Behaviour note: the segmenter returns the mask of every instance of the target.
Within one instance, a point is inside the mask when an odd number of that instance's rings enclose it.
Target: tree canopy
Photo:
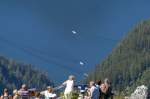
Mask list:
[[[150,20],[146,20],[141,22],[133,29],[128,33],[127,34],[125,38],[120,42],[118,44],[106,58],[99,64],[98,63],[94,70],[91,71],[88,79],[86,80],[95,80],[95,81],[100,79],[109,78],[112,83],[112,84],[114,87],[114,89],[120,92],[124,91],[126,95],[130,91],[134,90],[135,87],[142,84],[147,85],[149,88],[150,84]]]

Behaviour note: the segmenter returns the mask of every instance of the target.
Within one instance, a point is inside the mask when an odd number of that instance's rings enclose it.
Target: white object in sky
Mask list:
[[[85,64],[81,61],[80,60],[80,65],[83,66]]]
[[[74,34],[76,34],[78,33],[74,30],[72,30],[73,35]]]

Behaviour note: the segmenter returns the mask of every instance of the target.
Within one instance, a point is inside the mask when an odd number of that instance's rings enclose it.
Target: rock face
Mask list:
[[[135,93],[132,93],[130,97],[126,99],[147,99],[148,93],[148,88],[145,86],[143,85],[138,87],[137,88],[134,92]]]

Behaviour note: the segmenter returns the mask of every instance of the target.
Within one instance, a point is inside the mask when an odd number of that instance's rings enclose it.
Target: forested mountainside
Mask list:
[[[118,44],[106,58],[99,64],[98,63],[94,70],[89,73],[89,78],[86,80],[95,80],[95,81],[100,79],[109,78],[112,83],[112,84],[114,87],[114,89],[120,92],[124,91],[124,94],[127,94],[131,92],[136,86],[144,84],[145,85],[149,87],[150,87],[150,20],[146,20],[141,22],[133,29],[128,33],[127,34],[125,38],[120,42]]]
[[[4,88],[7,88],[11,90],[17,88],[17,89],[21,87],[22,84],[26,84],[28,87],[32,88],[45,89],[47,85],[53,85],[53,83],[46,74],[41,71],[38,71],[40,70],[33,68],[35,67],[29,64],[20,63],[13,60],[8,59],[2,56],[0,56],[0,91],[1,93]]]

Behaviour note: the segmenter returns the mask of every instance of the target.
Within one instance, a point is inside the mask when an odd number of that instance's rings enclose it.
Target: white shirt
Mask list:
[[[56,97],[56,94],[52,93],[49,93],[47,90],[40,93],[45,96],[45,99],[54,98]]]
[[[74,81],[72,80],[68,80],[65,82],[66,86],[64,94],[67,94],[73,91],[74,85]]]

